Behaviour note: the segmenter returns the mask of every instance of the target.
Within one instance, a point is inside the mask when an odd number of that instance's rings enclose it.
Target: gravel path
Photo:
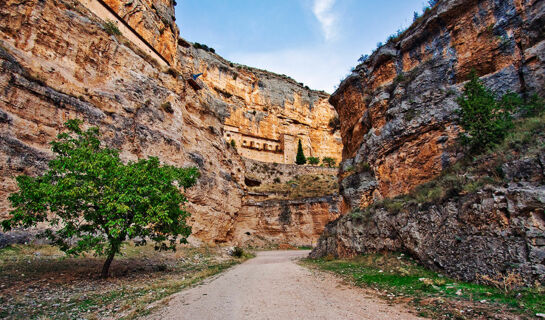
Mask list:
[[[198,286],[181,292],[173,296],[166,306],[151,315],[148,319],[197,319],[201,320],[212,319],[352,319],[420,319],[399,306],[390,306],[378,299],[369,296],[364,290],[343,284],[335,276],[325,273],[312,271],[298,265],[295,260],[308,255],[308,251],[268,251],[258,253],[257,257],[233,268],[217,277],[208,280]]]

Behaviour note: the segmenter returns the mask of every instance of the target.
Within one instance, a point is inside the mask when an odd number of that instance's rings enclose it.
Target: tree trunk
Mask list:
[[[109,269],[111,264],[113,260],[115,255],[115,251],[112,250],[112,251],[108,256],[103,266],[102,271],[101,277],[105,279],[108,278],[109,274]]]

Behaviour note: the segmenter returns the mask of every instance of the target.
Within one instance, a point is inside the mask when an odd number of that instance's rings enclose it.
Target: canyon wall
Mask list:
[[[191,242],[215,244],[232,243],[239,214],[244,210],[248,188],[245,184],[246,165],[243,159],[225,139],[224,130],[227,120],[244,109],[267,108],[280,110],[280,106],[271,97],[285,95],[297,99],[300,94],[302,102],[285,102],[296,111],[280,111],[286,117],[280,126],[291,129],[306,141],[307,152],[312,147],[310,136],[319,136],[330,149],[331,154],[340,152],[340,143],[326,127],[329,116],[336,114],[327,101],[327,95],[305,89],[291,80],[261,71],[236,69],[240,79],[215,83],[214,74],[218,76],[220,67],[230,64],[219,57],[191,47],[182,39],[177,38],[178,30],[174,22],[173,3],[164,0],[123,2],[110,0],[61,0],[20,2],[8,0],[0,2],[0,155],[0,218],[7,217],[10,209],[7,196],[16,190],[15,176],[22,174],[36,175],[44,171],[51,156],[49,143],[60,132],[65,121],[72,118],[82,118],[86,126],[98,126],[107,146],[120,149],[123,160],[134,160],[141,157],[156,156],[165,163],[180,166],[197,166],[202,174],[197,185],[186,192],[192,227]],[[302,221],[309,225],[315,212],[325,215],[311,228],[315,239],[330,216],[319,206],[310,205],[296,210]],[[203,77],[202,89],[196,91],[187,81],[191,75],[209,69],[210,73]],[[253,128],[254,132],[270,139],[279,138],[275,130]],[[112,34],[107,27],[108,20],[118,26],[121,35]],[[268,88],[256,89],[251,85],[261,79]],[[256,213],[255,221],[267,218]],[[325,110],[324,120],[316,114]],[[314,105],[310,106],[310,99],[319,99]],[[237,94],[244,98],[233,102]],[[312,148],[320,149],[319,141]]]
[[[231,63],[212,53],[202,50],[195,50],[194,59],[183,63],[192,64],[196,74],[203,73],[202,80],[226,105],[230,115],[225,118],[225,128],[224,137],[229,142],[233,140],[239,153],[245,157],[261,161],[294,164],[298,141],[301,140],[305,155],[319,158],[328,157],[334,158],[338,164],[341,159],[342,143],[339,131],[329,126],[330,120],[338,115],[328,101],[329,95],[324,92],[314,91],[288,77],[241,65]],[[183,50],[193,50],[191,47]]]
[[[491,1],[458,0],[440,2],[401,35],[378,49],[347,78],[341,84],[330,100],[340,116],[343,145],[342,189],[347,208],[364,207],[376,200],[406,193],[416,186],[433,178],[461,157],[455,145],[460,128],[456,123],[457,97],[472,70],[476,70],[486,85],[498,94],[509,92],[534,92],[545,95],[544,15],[545,5],[542,1]]]
[[[337,169],[333,168],[314,166],[301,166],[293,164],[275,164],[246,159],[245,164],[247,171],[245,176],[246,184],[250,186],[244,198],[242,209],[237,216],[234,226],[231,232],[234,243],[244,246],[252,246],[256,247],[273,245],[312,246],[316,244],[326,224],[338,218],[340,214],[340,203],[338,193],[338,185],[335,180],[337,176]]]
[[[329,224],[312,256],[342,256],[387,250],[408,252],[427,266],[466,280],[476,280],[479,274],[495,276],[512,270],[524,276],[526,281],[545,280],[545,224],[544,220],[545,194],[539,157],[529,160],[537,171],[531,171],[535,181],[514,178],[503,186],[488,187],[462,196],[455,196],[423,205],[416,202],[388,205],[380,200],[406,194],[420,185],[433,179],[463,157],[456,139],[460,131],[457,121],[457,99],[471,71],[475,70],[486,86],[499,95],[511,91],[527,96],[533,93],[545,95],[545,1],[443,0],[417,20],[409,29],[379,48],[348,77],[330,99],[339,114],[344,148],[340,176],[340,188],[343,212],[353,212]]]

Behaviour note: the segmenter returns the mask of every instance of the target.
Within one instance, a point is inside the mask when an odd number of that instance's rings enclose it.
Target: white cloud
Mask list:
[[[312,10],[317,19],[320,23],[326,40],[332,40],[336,35],[336,28],[337,16],[333,11],[333,7],[336,0],[314,0],[314,2]]]

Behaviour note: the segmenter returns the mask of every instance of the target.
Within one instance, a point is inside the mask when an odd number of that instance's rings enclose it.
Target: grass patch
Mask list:
[[[106,21],[103,25],[104,30],[110,35],[121,35],[121,33],[119,29],[116,24],[112,21]]]
[[[537,313],[545,313],[545,292],[543,287],[538,287],[526,289],[514,289],[506,291],[496,287],[456,281],[420,266],[413,260],[404,254],[373,254],[358,256],[352,259],[338,260],[324,258],[320,259],[307,259],[301,262],[305,265],[334,273],[341,276],[359,286],[376,289],[385,298],[389,300],[409,301],[422,315],[440,319],[472,319],[484,316],[492,316],[501,312],[532,317]]]
[[[65,319],[94,318],[116,318],[131,319],[146,313],[150,304],[201,281],[251,257],[251,253],[246,252],[239,258],[229,256],[226,251],[218,248],[192,248],[180,246],[176,252],[156,252],[151,245],[143,247],[125,246],[122,251],[123,255],[115,259],[112,266],[112,277],[106,280],[100,279],[99,271],[104,259],[88,255],[76,258],[68,257],[53,246],[15,245],[0,250],[0,314],[3,318],[24,319],[44,318]]]

